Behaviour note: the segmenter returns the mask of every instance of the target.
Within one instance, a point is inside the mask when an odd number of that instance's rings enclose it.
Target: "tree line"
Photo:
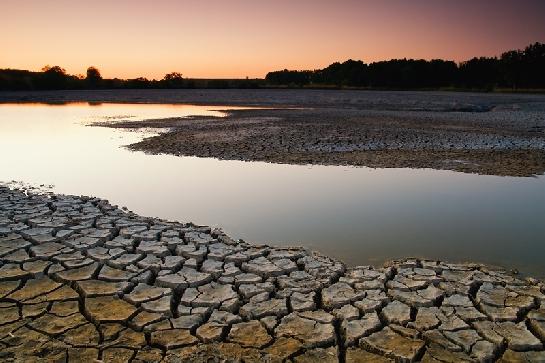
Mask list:
[[[513,50],[505,52],[498,57],[476,57],[458,64],[450,60],[395,59],[367,64],[360,60],[348,60],[342,63],[336,62],[323,69],[311,70],[285,70],[269,72],[264,79],[185,79],[180,72],[169,73],[159,80],[140,77],[132,79],[103,78],[98,68],[92,66],[87,69],[86,75],[70,75],[61,66],[46,66],[39,72],[11,69],[0,69],[0,90],[47,90],[70,89],[122,89],[161,88],[171,89],[182,88],[255,88],[278,87],[347,87],[377,89],[437,89],[442,88],[488,90],[500,88],[519,89],[545,89],[545,44],[534,43],[521,50]]]
[[[458,64],[452,61],[437,59],[432,60],[400,59],[395,59],[367,64],[362,61],[349,60],[342,63],[336,62],[323,69],[298,71],[294,70],[284,70],[267,73],[265,80],[270,85],[299,87],[304,86],[324,86],[399,89],[453,88],[486,90],[497,88],[524,89],[545,89],[545,44],[539,43],[534,43],[521,50],[512,50],[504,53],[499,57],[476,57]]]
[[[6,69],[0,69],[0,90],[6,91],[21,90],[62,90],[69,89],[73,90],[84,89],[163,89],[204,88],[257,88],[263,85],[263,80],[255,79],[185,79],[180,72],[169,73],[159,80],[140,77],[132,79],[120,79],[116,78],[110,79],[103,78],[98,68],[92,66],[88,68],[85,75],[69,75],[65,69],[59,66],[44,66],[40,72],[34,72],[26,70]]]

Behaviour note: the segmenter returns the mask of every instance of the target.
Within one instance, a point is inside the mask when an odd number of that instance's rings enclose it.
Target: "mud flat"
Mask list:
[[[501,269],[472,263],[452,263],[415,259],[393,261],[380,268],[365,266],[348,268],[341,262],[302,248],[279,248],[234,241],[218,229],[140,216],[97,198],[35,193],[0,187],[0,356],[3,361],[45,361],[164,362],[208,361],[283,362],[382,362],[405,361],[440,362],[539,362],[545,360],[545,284],[539,280],[513,275]]]
[[[0,95],[0,100],[14,100],[64,102],[75,100],[87,100],[91,102],[164,102],[263,107],[267,109],[231,110],[225,118],[194,117],[189,119],[167,119],[142,122],[114,122],[101,125],[120,128],[163,128],[165,132],[130,146],[132,150],[188,156],[211,157],[222,159],[297,164],[347,165],[382,168],[401,167],[442,169],[473,173],[512,176],[524,176],[539,175],[545,173],[545,95],[474,94],[439,92],[393,92],[270,90],[187,90],[183,91],[135,91],[75,93],[38,93],[25,96]]]
[[[433,112],[371,111],[336,109],[270,109],[266,110],[230,110],[228,116],[219,120],[207,118],[152,120],[141,122],[124,122],[102,123],[101,126],[135,129],[142,128],[162,128],[168,131],[129,146],[130,149],[156,154],[172,154],[182,156],[210,157],[229,160],[260,161],[277,163],[364,166],[376,168],[427,168],[484,174],[508,176],[524,176],[539,175],[545,173],[545,129],[540,126],[522,126],[512,120],[510,125],[498,125],[494,119],[487,125],[482,119],[491,115]],[[474,118],[481,118],[481,122],[476,122]]]
[[[129,146],[133,149],[154,153],[208,157],[223,159],[299,164],[350,165],[383,168],[398,167],[443,169],[472,173],[513,176],[529,176],[543,174],[545,170],[545,95],[498,94],[435,92],[281,90],[99,90],[93,91],[15,92],[0,92],[0,102],[46,102],[57,103],[85,101],[95,105],[104,102],[151,103],[186,103],[202,105],[218,105],[264,107],[269,109],[232,111],[222,120],[206,118],[152,120],[143,123],[139,122],[112,123],[107,126],[125,128],[159,127],[169,131]]]
[[[116,122],[102,126],[125,128],[163,128],[166,132],[129,146],[131,149],[149,152],[223,159],[298,164],[352,165],[382,168],[397,167],[442,169],[473,173],[509,176],[526,176],[539,175],[545,173],[545,95],[463,93],[447,92],[343,91],[293,90],[98,90],[93,91],[17,92],[0,92],[0,102],[48,102],[57,103],[86,101],[96,105],[102,102],[153,103],[186,103],[202,105],[251,106],[269,109],[230,111],[227,117],[221,119],[201,117],[186,119],[150,120],[146,122]]]

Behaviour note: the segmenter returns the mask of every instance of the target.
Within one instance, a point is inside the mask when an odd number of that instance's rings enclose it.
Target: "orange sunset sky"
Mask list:
[[[132,78],[137,77],[162,78],[165,73],[179,71],[187,77],[204,78],[218,78],[263,77],[268,71],[282,69],[314,69],[351,58],[368,62],[393,58],[440,58],[460,61],[475,56],[499,55],[504,50],[522,48],[533,41],[545,42],[545,0],[337,0],[156,0],[152,1],[128,0],[0,0],[0,68],[40,70],[46,64],[63,66],[70,74],[85,73],[87,66],[94,65],[100,69],[104,77]]]

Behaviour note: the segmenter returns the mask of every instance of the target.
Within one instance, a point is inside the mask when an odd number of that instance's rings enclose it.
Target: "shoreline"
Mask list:
[[[219,229],[144,217],[118,208],[99,198],[26,193],[0,186],[0,357],[7,361],[40,357],[45,359],[161,361],[174,362],[230,359],[234,361],[359,362],[366,361],[539,361],[545,359],[545,284],[540,280],[515,276],[500,269],[473,263],[451,263],[414,259],[393,261],[381,268],[362,266],[348,268],[341,262],[303,248],[260,246],[232,240]]]
[[[372,91],[268,90],[130,90],[77,92],[76,91],[0,93],[0,102],[20,101],[31,102],[65,102],[76,101],[97,104],[104,102],[246,106],[255,109],[229,110],[224,118],[195,117],[100,124],[99,126],[133,129],[150,127],[164,129],[160,134],[129,146],[132,150],[184,156],[210,157],[227,160],[260,161],[275,163],[366,166],[374,168],[428,168],[489,175],[525,177],[545,174],[545,95],[453,93],[449,92]]]
[[[482,116],[480,121],[475,120],[475,113],[461,113],[426,111],[388,111],[311,108],[272,108],[270,109],[230,110],[222,118],[204,117],[174,118],[139,121],[121,121],[92,124],[98,126],[134,130],[152,128],[165,131],[128,146],[132,151],[142,151],[152,154],[168,154],[179,156],[211,157],[223,160],[258,161],[284,164],[364,166],[374,168],[427,168],[490,175],[527,177],[545,174],[545,134],[541,135],[541,126],[514,125],[508,120],[500,126],[495,116]]]

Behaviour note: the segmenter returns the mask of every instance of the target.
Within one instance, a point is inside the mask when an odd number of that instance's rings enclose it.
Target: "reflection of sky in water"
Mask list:
[[[143,134],[83,125],[87,121],[128,114],[137,119],[209,114],[218,115],[228,107],[131,104],[104,104],[92,107],[85,104],[56,105],[0,105],[0,181],[18,180],[40,184],[54,184],[57,192],[100,196],[141,214],[222,227],[234,237],[264,243],[308,246],[353,264],[381,263],[385,259],[410,256],[422,256],[456,261],[467,260],[499,264],[545,277],[545,178],[515,178],[471,175],[446,171],[399,169],[379,169],[319,166],[296,166],[145,154],[141,152],[131,152],[119,146],[140,140]]]

